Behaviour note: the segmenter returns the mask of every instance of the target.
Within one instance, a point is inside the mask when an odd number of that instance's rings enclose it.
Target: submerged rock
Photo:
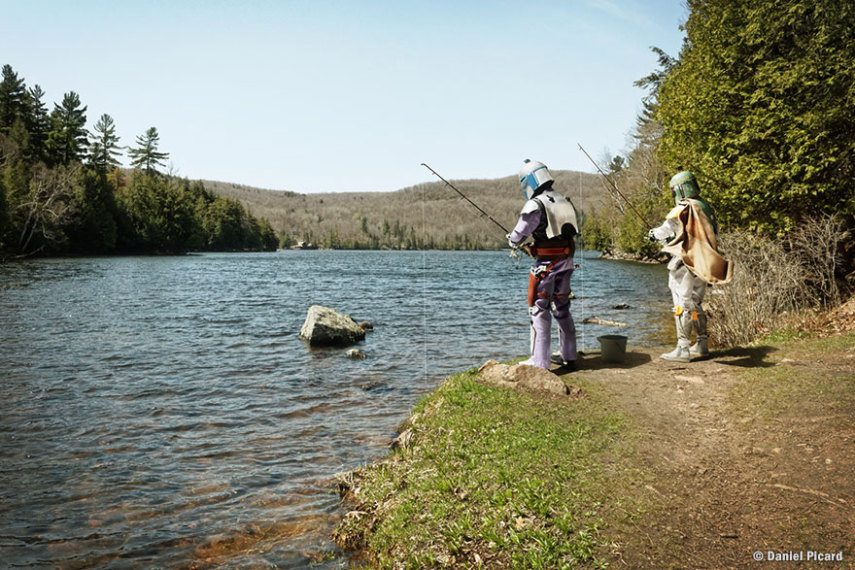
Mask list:
[[[484,384],[533,392],[546,392],[561,396],[583,396],[581,390],[575,388],[571,390],[559,377],[547,370],[538,367],[520,364],[512,365],[502,364],[494,360],[489,360],[479,368],[479,378]]]
[[[300,337],[308,341],[311,346],[345,346],[353,344],[365,338],[365,331],[348,315],[342,314],[330,308],[318,305],[314,305],[309,308],[306,319],[300,331]]]

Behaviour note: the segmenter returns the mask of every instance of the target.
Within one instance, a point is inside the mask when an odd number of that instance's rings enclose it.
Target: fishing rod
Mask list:
[[[468,202],[491,221],[499,227],[506,235],[510,233],[506,228],[466,196],[458,189],[434,170],[430,166],[425,163],[420,164],[425,167]]]
[[[642,221],[648,229],[653,229],[651,225],[647,221],[624,195],[620,191],[614,183],[604,172],[591,156],[587,153],[580,143],[579,148],[594,165],[601,175],[608,181],[611,186],[633,211]]]
[[[506,228],[466,196],[458,189],[434,170],[430,166],[425,163],[420,164],[429,170],[449,187],[462,197],[503,231],[506,236],[510,233]],[[531,257],[534,257],[530,244],[523,244],[518,247]],[[511,256],[515,259],[519,259],[515,253],[517,248],[512,248]]]

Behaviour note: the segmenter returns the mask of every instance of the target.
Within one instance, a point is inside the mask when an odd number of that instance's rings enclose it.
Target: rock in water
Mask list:
[[[346,351],[346,355],[348,358],[355,359],[364,359],[368,356],[364,352],[358,349],[352,348]]]
[[[353,344],[365,338],[365,332],[350,316],[339,313],[330,308],[318,305],[314,305],[309,308],[307,316],[300,332],[300,337],[308,341],[311,346],[345,346]]]

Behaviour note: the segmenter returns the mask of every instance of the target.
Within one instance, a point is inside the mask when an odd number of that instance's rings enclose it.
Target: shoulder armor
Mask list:
[[[532,213],[541,209],[542,207],[541,203],[535,199],[530,199],[525,202],[521,211],[521,214],[528,214]]]
[[[680,205],[676,206],[670,210],[666,216],[666,219],[670,219],[677,218],[682,211],[684,210],[687,204],[683,204],[685,205]]]

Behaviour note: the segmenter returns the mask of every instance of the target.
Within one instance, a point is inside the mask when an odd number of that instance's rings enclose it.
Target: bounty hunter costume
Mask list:
[[[574,270],[573,259],[575,248],[574,239],[578,226],[576,211],[571,201],[552,189],[553,180],[546,166],[539,162],[526,159],[519,175],[520,183],[527,199],[521,211],[519,219],[513,231],[507,236],[510,247],[518,247],[529,235],[535,240],[530,252],[536,260],[530,271],[528,296],[531,324],[531,358],[521,363],[537,366],[548,370],[550,366],[550,345],[551,317],[555,317],[559,327],[560,351],[560,364],[565,368],[574,369],[576,357],[576,331],[569,307],[570,278]]]
[[[689,362],[691,358],[708,356],[707,318],[702,305],[708,283],[723,283],[730,279],[732,267],[717,251],[718,224],[712,207],[700,195],[698,183],[692,173],[683,171],[671,178],[670,185],[676,206],[667,214],[665,223],[647,233],[650,239],[661,242],[664,251],[673,255],[668,265],[669,273],[668,285],[672,294],[677,336],[677,347],[671,352],[661,355],[662,359],[681,362]],[[693,327],[697,336],[696,344],[690,346]]]

